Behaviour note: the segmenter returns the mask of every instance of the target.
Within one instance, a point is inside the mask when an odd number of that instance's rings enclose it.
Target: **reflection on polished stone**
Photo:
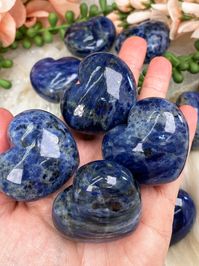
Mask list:
[[[117,163],[108,161],[95,161],[79,168],[75,177],[73,186],[70,187],[61,192],[55,200],[53,206],[53,220],[56,228],[68,237],[78,240],[97,242],[105,241],[119,238],[133,231],[137,226],[140,219],[141,209],[141,201],[139,188],[130,171]]]
[[[120,59],[118,57],[108,53],[95,53],[84,59],[80,65],[79,70],[79,78],[80,84],[73,85],[70,89],[65,92],[61,105],[62,114],[66,122],[71,128],[87,133],[97,133],[106,131],[121,123],[126,123],[128,114],[132,106],[134,106],[136,99],[136,87],[133,75],[127,65]]]
[[[195,221],[196,217],[196,207],[191,197],[188,193],[181,189],[180,188],[177,198],[175,206],[174,217],[173,224],[171,241],[171,245],[176,243],[184,238],[190,231]]]
[[[190,105],[195,108],[196,108],[198,115],[198,119],[196,131],[192,145],[192,149],[194,150],[198,150],[199,148],[199,92],[187,91],[188,92],[183,92],[178,98],[176,103],[177,103],[178,106],[186,105]]]
[[[146,53],[145,63],[149,63],[154,56],[159,56],[163,54],[167,49],[169,46],[170,41],[169,38],[169,29],[166,24],[160,21],[147,21],[123,31],[121,34],[119,34],[116,40],[115,47],[115,48],[118,53],[124,41],[128,38],[132,36],[137,36],[141,37],[145,39],[147,43],[147,55]]]
[[[63,95],[65,90],[69,88],[71,84],[75,84],[78,80],[78,69],[80,62],[80,60],[73,57],[64,57],[60,59],[56,60],[49,58],[45,58],[38,61],[33,67],[30,74],[30,78],[32,85],[34,89],[41,97],[50,102],[59,103]]]
[[[35,200],[46,196],[52,193],[61,187],[72,175],[78,166],[79,161],[79,157],[75,141],[62,121],[50,113],[40,110],[29,110],[17,115],[11,123],[9,129],[9,134],[12,145],[11,149],[5,153],[0,155],[0,189],[9,196],[19,201],[26,201]]]
[[[176,105],[164,99],[158,98],[148,98],[139,101],[130,111],[128,119],[128,126],[124,125],[120,125],[106,133],[103,142],[103,154],[105,159],[115,161],[129,169],[130,169],[134,176],[140,183],[153,185],[170,182],[178,178],[184,166],[188,153],[189,141],[188,126],[181,111],[176,106]]]
[[[69,51],[76,56],[80,57],[84,57],[92,53],[97,52],[109,51],[112,46],[116,36],[116,32],[115,27],[111,20],[103,16],[99,16],[91,19],[85,22],[81,22],[73,24],[66,32],[65,37],[65,43]]]

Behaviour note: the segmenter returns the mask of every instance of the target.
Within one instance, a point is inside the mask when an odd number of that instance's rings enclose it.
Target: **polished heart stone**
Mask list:
[[[195,221],[196,217],[196,207],[191,197],[188,193],[181,189],[178,194],[175,206],[174,217],[172,231],[172,235],[170,245],[174,244],[183,239],[190,231]]]
[[[78,68],[81,60],[71,57],[64,57],[57,60],[50,58],[45,58],[37,62],[33,67],[31,71],[30,76],[31,83],[34,89],[40,96],[46,100],[51,102],[58,103],[62,97],[65,90],[69,88],[73,84],[75,84],[78,80]]]
[[[79,70],[79,78],[80,84],[73,85],[70,89],[66,91],[61,103],[61,112],[67,124],[72,128],[76,130],[88,133],[95,133],[107,131],[117,125],[126,122],[128,114],[131,108],[135,104],[136,98],[136,87],[133,75],[127,65],[120,59],[116,56],[108,53],[95,53],[84,59],[80,65]]]
[[[56,228],[68,237],[78,240],[94,241],[98,242],[116,239],[134,231],[140,219],[141,209],[141,200],[139,188],[130,171],[114,162],[106,161],[101,161],[95,161],[83,166],[78,170],[74,180],[74,184],[59,194],[55,200],[53,206],[53,220]]]
[[[52,193],[61,187],[72,175],[78,166],[79,162],[79,157],[75,141],[62,121],[50,113],[40,110],[29,110],[17,115],[11,123],[8,132],[10,140],[12,144],[11,148],[7,152],[0,155],[0,190],[18,201],[29,201],[38,199],[46,196]]]
[[[124,41],[128,38],[132,36],[138,36],[144,38],[147,42],[147,52],[145,60],[145,63],[149,63],[153,57],[162,55],[167,49],[168,48],[170,43],[169,36],[169,29],[163,22],[157,21],[147,21],[138,25],[123,31],[123,32],[119,34],[116,40],[115,44],[115,48],[118,53]]]
[[[92,53],[97,52],[104,51],[108,51],[112,46],[116,36],[116,31],[114,25],[111,20],[103,16],[99,16],[91,19],[85,22],[76,23],[71,26],[66,32],[64,40],[67,47],[70,52],[75,55],[79,57],[84,57]]]
[[[196,92],[188,91],[183,93],[182,93],[177,100],[177,102],[176,102],[178,106],[186,105],[190,105],[196,109],[198,113],[198,121],[196,131],[192,145],[192,149],[194,150],[198,150],[199,148],[199,92]]]
[[[158,98],[148,98],[139,101],[130,111],[128,121],[128,126],[124,125],[120,125],[107,132],[103,140],[102,150],[105,159],[115,161],[129,169],[130,169],[134,176],[140,183],[153,185],[170,182],[178,178],[184,166],[188,154],[189,140],[188,126],[183,115],[176,105],[164,99]]]

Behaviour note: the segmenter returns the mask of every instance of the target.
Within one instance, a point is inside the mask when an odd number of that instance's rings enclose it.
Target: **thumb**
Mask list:
[[[0,108],[0,154],[8,150],[10,146],[9,141],[7,134],[8,127],[13,118],[13,115],[8,111],[6,109]],[[0,193],[0,216],[6,211],[13,207],[13,205],[14,201],[2,193]]]

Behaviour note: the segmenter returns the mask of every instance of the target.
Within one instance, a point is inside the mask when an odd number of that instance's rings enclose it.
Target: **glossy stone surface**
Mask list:
[[[84,57],[92,53],[97,52],[109,51],[112,46],[116,36],[116,33],[114,25],[111,20],[103,16],[99,16],[91,19],[85,22],[76,23],[71,26],[66,32],[65,37],[65,43],[69,51],[76,56],[80,57]]]
[[[140,191],[130,171],[114,162],[104,161],[95,161],[79,168],[75,177],[73,186],[69,187],[58,195],[54,202],[53,209],[53,220],[56,227],[59,230],[66,236],[77,240],[101,242],[121,237],[129,233],[135,229],[140,219],[141,209],[141,204]]]
[[[196,92],[188,91],[183,93],[182,93],[177,100],[177,102],[176,102],[178,106],[186,105],[190,105],[195,108],[197,109],[198,115],[198,119],[196,132],[194,138],[192,145],[192,149],[194,150],[198,150],[199,148],[199,92]]]
[[[181,189],[180,188],[176,202],[174,214],[174,217],[172,230],[171,245],[176,243],[184,238],[190,231],[195,221],[196,217],[196,207],[191,197],[188,193]]]
[[[188,126],[181,111],[176,106],[176,105],[162,98],[148,98],[139,101],[130,111],[128,121],[128,126],[124,125],[118,126],[106,133],[102,146],[104,159],[116,161],[130,170],[138,181],[143,184],[149,184],[153,185],[171,182],[179,176],[184,166],[188,152],[189,141]]]
[[[153,57],[162,55],[167,49],[168,48],[170,43],[169,36],[169,29],[163,22],[157,21],[147,21],[138,25],[123,31],[121,34],[119,34],[116,40],[115,44],[115,48],[118,53],[124,41],[128,38],[132,36],[138,36],[144,38],[147,42],[147,52],[145,60],[145,63],[149,63],[150,61]]]
[[[0,155],[0,189],[9,196],[19,201],[29,201],[38,199],[46,196],[54,192],[62,186],[72,175],[77,168],[79,163],[79,157],[75,141],[62,121],[50,113],[40,110],[30,110],[21,113],[14,118],[9,127],[8,131],[12,147],[7,152]]]
[[[71,84],[75,84],[78,80],[78,69],[80,62],[80,60],[73,57],[64,57],[57,60],[50,58],[45,58],[37,62],[33,67],[31,71],[30,76],[31,83],[35,91],[43,98],[48,101],[56,103],[60,102],[61,99],[65,90],[69,88]]]
[[[62,114],[67,124],[73,129],[87,133],[97,133],[106,131],[121,123],[126,123],[128,114],[131,108],[135,104],[136,98],[136,87],[133,75],[127,65],[120,59],[116,56],[108,53],[96,53],[89,56],[82,61],[79,68],[79,78],[80,84],[73,85],[70,89],[66,91],[62,100],[61,107]]]

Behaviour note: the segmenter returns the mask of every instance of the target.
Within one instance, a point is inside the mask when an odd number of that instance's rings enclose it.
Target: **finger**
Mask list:
[[[189,137],[190,147],[189,147],[190,149],[193,141],[193,139],[195,135],[197,124],[197,110],[191,106],[187,105],[184,105],[180,107],[180,109],[184,115],[186,120],[188,124],[189,130]]]
[[[166,58],[162,57],[156,57],[150,62],[147,73],[145,77],[142,89],[140,94],[139,99],[142,99],[148,97],[160,97],[165,98],[167,93],[171,77],[172,72],[172,68],[171,64]]]
[[[125,61],[133,73],[137,84],[142,66],[146,55],[147,45],[146,41],[142,38],[135,36],[127,39],[123,44],[121,48],[119,53],[119,57],[124,61]]]
[[[9,141],[7,135],[7,130],[9,125],[13,118],[13,115],[8,111],[6,109],[0,108],[0,153],[5,152],[9,147]]]
[[[8,111],[6,109],[0,108],[0,153],[2,153],[6,151],[9,147],[9,143],[7,135],[7,130],[9,125],[13,118],[13,115]],[[0,193],[0,216],[6,211],[13,209],[14,204],[14,201],[2,193]]]

